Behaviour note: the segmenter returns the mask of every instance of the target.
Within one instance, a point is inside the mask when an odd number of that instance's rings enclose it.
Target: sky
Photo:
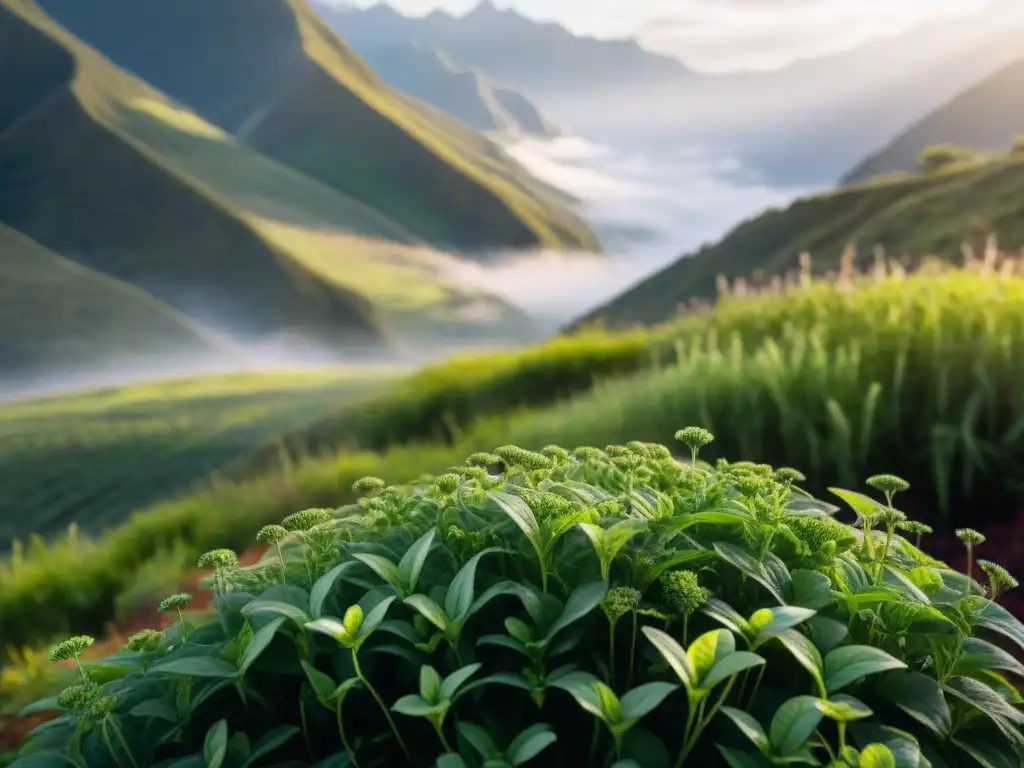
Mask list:
[[[903,32],[926,19],[975,12],[990,4],[991,0],[494,0],[499,7],[511,7],[534,19],[560,22],[578,34],[612,37],[637,36],[646,47],[678,58],[695,69],[707,71],[731,71],[739,69],[774,69],[796,60],[848,50],[877,37]],[[438,7],[460,15],[473,7],[478,0],[389,0],[390,4],[406,14],[422,15]],[[357,5],[371,5],[375,0],[357,0]]]

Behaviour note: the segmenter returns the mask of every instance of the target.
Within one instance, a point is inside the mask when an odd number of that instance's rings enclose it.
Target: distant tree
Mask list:
[[[1018,134],[1013,141],[1010,152],[1011,156],[1024,156],[1024,134]]]
[[[977,158],[977,153],[967,148],[950,145],[931,145],[922,150],[918,158],[918,165],[921,170],[927,173],[938,171],[952,164],[973,160]]]

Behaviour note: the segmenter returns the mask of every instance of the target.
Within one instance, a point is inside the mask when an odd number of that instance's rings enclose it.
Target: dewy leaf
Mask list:
[[[620,703],[622,716],[627,719],[640,719],[661,704],[664,699],[680,686],[663,682],[650,682],[628,691],[622,698]]]
[[[767,755],[770,751],[769,739],[761,725],[753,716],[742,710],[727,706],[723,706],[720,711],[728,717],[737,727],[758,749],[761,753]]]
[[[506,752],[507,759],[514,766],[522,765],[535,757],[541,752],[556,741],[556,734],[551,730],[551,726],[546,723],[538,723],[524,730],[512,740]]]
[[[831,694],[866,676],[890,670],[907,668],[904,663],[882,650],[874,647],[861,645],[852,645],[838,648],[827,654],[824,660],[824,674],[826,689]]]
[[[819,698],[804,695],[789,699],[778,709],[772,720],[769,731],[770,739],[774,752],[781,756],[791,755],[801,749],[817,728],[823,716]]]
[[[948,737],[952,728],[952,720],[949,707],[940,685],[936,680],[920,672],[906,671],[899,671],[888,674],[884,680],[885,698],[942,738]]]
[[[569,597],[559,617],[552,625],[544,638],[550,642],[558,633],[595,610],[607,591],[607,585],[603,582],[593,582],[576,588]]]
[[[683,684],[689,689],[695,689],[697,683],[694,669],[686,652],[679,643],[663,631],[650,627],[643,627],[642,632],[655,647],[666,661],[672,668]]]
[[[721,558],[766,588],[778,602],[784,604],[785,600],[778,586],[765,570],[761,564],[747,552],[735,545],[725,542],[717,542],[713,545],[715,550]]]
[[[207,768],[218,768],[222,765],[227,751],[228,729],[226,719],[220,719],[208,730],[204,741],[203,754]]]
[[[226,678],[235,677],[238,671],[235,665],[221,658],[209,656],[193,656],[191,657],[180,658],[156,664],[148,670],[148,674],[168,674],[195,677]]]
[[[287,617],[277,616],[255,633],[247,646],[239,665],[239,674],[243,676],[259,656],[270,644]]]
[[[488,554],[502,551],[498,547],[490,547],[479,552],[469,559],[454,577],[448,589],[445,599],[444,610],[447,616],[457,623],[464,620],[468,614],[473,603],[476,571],[481,558]]]
[[[436,527],[432,527],[411,546],[401,559],[398,565],[399,579],[408,593],[412,593],[415,589],[421,572],[436,534]]]

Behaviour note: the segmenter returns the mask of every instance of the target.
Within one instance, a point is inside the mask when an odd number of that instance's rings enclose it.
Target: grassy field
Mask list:
[[[214,6],[199,0],[186,0],[173,4],[141,4],[127,0],[100,0],[87,9],[73,0],[41,0],[40,5],[71,31],[114,61],[267,155],[378,210],[410,232],[431,243],[472,249],[503,246],[594,247],[595,241],[585,224],[492,144],[450,118],[444,118],[391,91],[361,59],[329,31],[304,0],[223,0]],[[147,34],[148,46],[136,45],[140,34]]]
[[[1009,252],[1024,245],[1024,157],[1005,157],[930,174],[882,178],[798,200],[784,210],[771,210],[737,227],[720,242],[680,259],[579,321],[583,324],[598,322],[614,327],[667,321],[690,299],[712,299],[716,296],[718,275],[763,284],[797,269],[799,253],[812,252],[817,274],[840,269],[843,254],[849,244],[860,246],[852,266],[865,269],[873,262],[875,245],[882,244],[891,257],[910,261],[931,256],[956,261],[965,242],[980,253],[990,235],[997,236],[1002,247]]]
[[[974,519],[981,508],[992,523],[1021,511],[1024,444],[1024,406],[1019,385],[1024,369],[1024,277],[977,269],[948,274],[859,278],[852,283],[822,283],[786,294],[727,300],[714,311],[648,333],[655,348],[675,339],[675,354],[628,378],[599,385],[564,402],[496,412],[490,395],[449,443],[412,443],[385,450],[314,456],[248,478],[226,481],[137,513],[128,523],[94,541],[64,540],[36,549],[0,571],[0,620],[8,643],[36,642],[60,631],[99,629],[111,617],[118,595],[129,589],[147,565],[161,558],[164,576],[187,568],[198,553],[221,545],[246,550],[259,527],[303,507],[337,505],[351,498],[350,483],[369,473],[397,483],[456,464],[472,451],[508,442],[538,448],[553,441],[565,444],[616,442],[634,437],[661,439],[684,423],[709,424],[721,437],[708,450],[708,457],[745,455],[813,471],[816,484],[841,484],[878,470],[898,471],[914,483],[918,516],[944,528]],[[545,352],[536,350],[532,375],[512,364],[496,379],[479,378],[480,394],[500,392],[501,380],[542,392],[550,374],[542,364]],[[364,402],[359,410],[386,422],[388,399]],[[571,347],[555,345],[547,352],[555,369],[564,368]],[[414,398],[407,391],[392,416],[407,420]],[[459,379],[464,360],[448,371],[449,380]],[[436,367],[432,376],[444,379],[444,367]]]
[[[393,372],[371,369],[313,374],[245,374],[158,383],[0,405],[0,476],[5,477],[0,492],[0,550],[9,553],[15,539],[16,552],[24,552],[25,539],[32,533],[46,537],[61,536],[70,525],[83,535],[95,535],[123,521],[131,512],[180,493],[252,448],[326,415],[380,388]]]

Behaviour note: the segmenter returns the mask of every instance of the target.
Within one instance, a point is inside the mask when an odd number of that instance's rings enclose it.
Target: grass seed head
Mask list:
[[[96,685],[92,684],[80,684],[65,688],[60,693],[57,700],[58,706],[65,710],[78,711],[88,710],[96,699],[98,695],[98,689]]]
[[[714,440],[713,434],[709,431],[700,427],[691,426],[679,430],[674,434],[675,439],[686,445],[693,451],[697,451],[709,444]]]
[[[200,568],[228,568],[237,565],[238,561],[237,555],[233,550],[227,549],[217,549],[204,553],[198,560],[196,565]]]
[[[128,640],[125,647],[128,651],[135,652],[143,652],[155,650],[162,636],[159,631],[151,629],[146,629],[133,634]]]
[[[641,594],[638,590],[627,587],[615,587],[606,592],[600,603],[600,607],[611,622],[616,621],[637,608],[641,598]]]
[[[330,510],[318,508],[314,508],[301,511],[285,517],[281,524],[287,531],[294,532],[306,532],[318,526],[329,522],[334,519]]]
[[[806,476],[798,470],[788,467],[782,467],[774,471],[774,479],[780,483],[801,483],[806,481]]]
[[[960,528],[955,531],[957,538],[966,545],[980,545],[986,541],[986,537],[981,533],[974,529],[968,528]]]
[[[569,457],[568,451],[557,445],[548,445],[541,449],[541,454],[558,463],[563,463],[567,461]]]
[[[94,700],[89,708],[90,715],[97,718],[101,718],[113,711],[116,705],[117,699],[115,696],[104,696]]]
[[[877,490],[887,494],[893,494],[908,490],[910,486],[907,481],[893,474],[880,474],[869,477],[866,482],[867,485]]]
[[[187,593],[178,593],[170,596],[161,601],[157,608],[158,612],[167,612],[173,609],[180,609],[185,607],[192,599],[192,595]]]
[[[497,448],[494,452],[509,467],[515,466],[529,471],[550,469],[553,463],[551,459],[544,455],[515,446],[510,445]]]
[[[460,478],[458,474],[452,473],[448,473],[436,477],[431,485],[431,494],[437,496],[445,496],[453,494],[458,489],[460,482]]]
[[[257,534],[257,541],[262,542],[276,543],[287,537],[288,532],[282,525],[266,525]]]
[[[353,492],[363,496],[374,492],[382,491],[385,487],[385,482],[381,479],[376,477],[368,476],[360,479],[355,482],[352,487]]]
[[[987,575],[994,585],[1004,590],[1016,588],[1019,584],[1017,580],[1003,567],[993,562],[986,560],[978,560],[978,567]]]
[[[502,462],[501,458],[495,454],[483,452],[472,453],[466,460],[466,463],[473,466],[482,467],[486,467],[496,465]]]
[[[710,591],[701,586],[696,573],[686,570],[668,571],[660,577],[662,593],[668,607],[673,611],[683,616],[689,616],[695,613],[711,596]]]

